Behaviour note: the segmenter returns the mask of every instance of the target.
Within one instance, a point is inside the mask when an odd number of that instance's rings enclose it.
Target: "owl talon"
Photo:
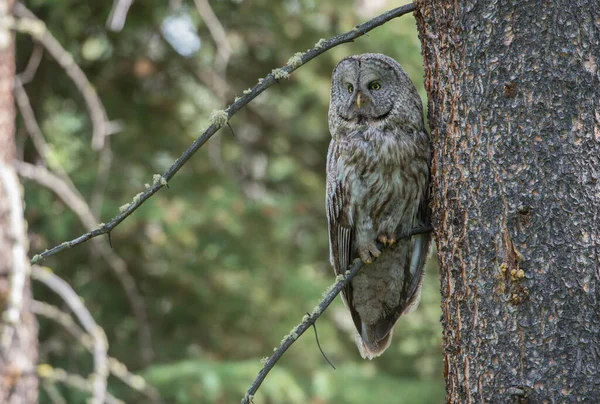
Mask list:
[[[366,245],[362,247],[359,247],[358,252],[360,259],[366,264],[371,264],[373,260],[373,258],[376,258],[380,256],[381,253],[377,248],[374,242],[371,243]]]
[[[362,261],[366,264],[371,264],[372,262],[372,260],[370,254],[369,255],[368,251],[359,250],[359,256]]]
[[[392,234],[388,235],[386,234],[382,234],[378,236],[378,241],[382,243],[385,246],[391,246],[397,241],[395,237],[396,236]]]

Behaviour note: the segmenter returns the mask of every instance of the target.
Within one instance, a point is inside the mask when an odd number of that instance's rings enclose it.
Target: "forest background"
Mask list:
[[[410,16],[393,20],[356,41],[330,50],[265,92],[230,120],[234,135],[226,127],[192,158],[170,183],[111,233],[113,252],[133,278],[145,305],[146,319],[137,316],[109,261],[90,243],[69,250],[42,262],[72,285],[108,336],[109,352],[155,386],[168,403],[227,403],[239,401],[260,369],[262,360],[317,302],[334,277],[329,264],[325,210],[325,160],[330,137],[326,120],[332,67],[344,56],[367,52],[383,52],[399,61],[414,81],[425,102],[420,46],[414,19]],[[61,166],[101,221],[108,221],[158,173],[162,173],[208,126],[211,111],[224,108],[273,69],[282,66],[296,52],[312,47],[317,41],[347,31],[383,11],[404,4],[398,1],[226,0],[209,2],[136,0],[128,11],[122,31],[106,29],[112,4],[105,1],[33,0],[25,3],[74,58],[96,90],[116,131],[101,150],[92,146],[92,123],[79,90],[51,56],[40,53],[28,35],[17,36],[17,72],[24,71],[32,53],[42,55],[37,71],[24,86],[45,139],[52,148],[45,159],[41,159],[19,115],[16,139],[19,158],[29,163],[46,165],[52,171]],[[354,344],[352,322],[339,300],[316,322],[321,346],[338,370],[332,369],[320,354],[312,331],[299,339],[270,374],[256,396],[255,403],[441,403],[444,399],[441,341],[439,277],[436,259],[429,260],[420,308],[399,320],[391,348],[375,361],[362,361]],[[33,181],[25,181],[26,214],[31,256],[88,230],[55,193]],[[86,375],[92,368],[91,356],[56,323],[40,318],[40,362]],[[111,377],[108,390],[127,402],[146,402],[144,397]],[[34,282],[34,298],[61,306],[60,300],[42,286]],[[58,385],[68,403],[84,403],[86,394]],[[49,401],[42,388],[40,402]]]

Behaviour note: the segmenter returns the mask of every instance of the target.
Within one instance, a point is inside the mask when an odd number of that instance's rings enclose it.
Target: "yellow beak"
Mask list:
[[[360,109],[361,107],[361,96],[360,92],[357,96],[356,102],[357,104],[357,108]]]

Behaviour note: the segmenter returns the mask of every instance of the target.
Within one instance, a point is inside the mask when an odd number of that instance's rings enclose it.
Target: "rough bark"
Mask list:
[[[448,403],[535,403],[600,402],[600,309],[599,298],[600,158],[600,3],[596,0],[581,0],[569,2],[462,0],[418,0],[416,15],[423,49],[434,152],[433,171],[433,218],[442,273],[441,278],[447,396]]]
[[[14,198],[10,198],[10,192],[20,192],[20,185],[9,190],[6,181],[0,181],[0,311],[2,315],[0,326],[0,402],[10,404],[26,404],[38,402],[38,382],[35,366],[37,358],[37,323],[30,310],[31,292],[28,278],[23,289],[22,308],[16,322],[9,321],[7,313],[11,306],[11,286],[15,265],[15,256],[13,246],[17,243],[25,243],[25,228],[15,229],[13,214],[24,215],[20,197],[15,210]],[[13,99],[13,89],[15,74],[14,35],[9,32],[0,32],[0,89],[0,166],[5,174],[15,179],[12,184],[17,183],[16,175],[12,167],[15,153],[14,139],[15,119],[15,111]],[[0,18],[13,2],[0,1]],[[23,253],[21,268],[28,268],[28,258]]]

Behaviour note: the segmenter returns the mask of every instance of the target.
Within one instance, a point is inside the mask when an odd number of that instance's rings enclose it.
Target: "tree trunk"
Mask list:
[[[14,136],[15,122],[15,112],[13,98],[13,89],[15,77],[14,36],[10,31],[3,31],[0,27],[0,311],[2,315],[0,326],[0,403],[15,404],[37,403],[38,393],[38,381],[36,371],[37,349],[37,324],[35,318],[29,309],[32,298],[28,273],[23,284],[15,281],[16,272],[24,273],[30,267],[26,255],[26,240],[21,197],[21,187],[13,168],[13,161],[15,154]],[[12,3],[0,0],[0,17],[4,18]]]
[[[433,169],[433,214],[441,269],[444,355],[448,403],[531,403],[600,402],[600,306],[599,297],[600,159],[600,3],[596,0],[553,2],[534,1],[418,0],[416,15],[423,49],[429,105],[429,118],[434,146]]]

